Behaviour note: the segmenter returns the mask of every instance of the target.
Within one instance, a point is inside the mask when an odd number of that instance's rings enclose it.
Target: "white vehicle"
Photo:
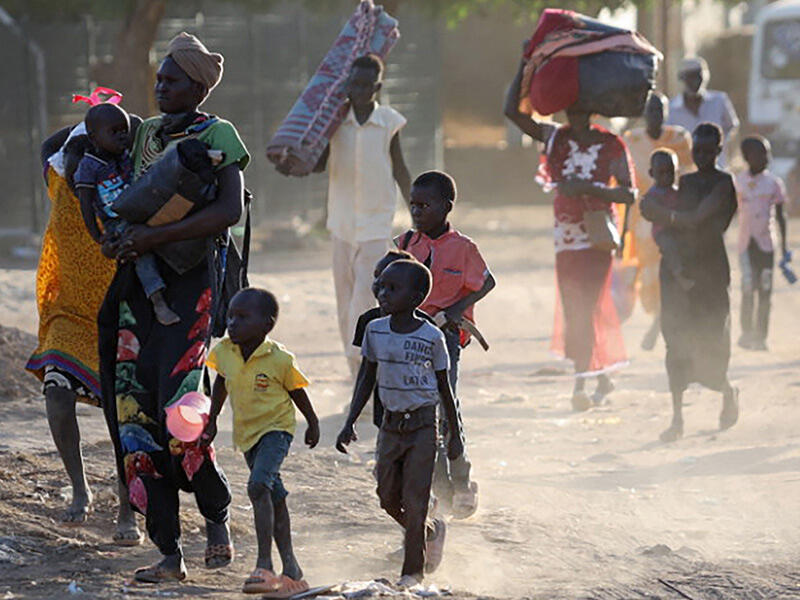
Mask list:
[[[786,180],[791,172],[798,167],[800,159],[800,0],[783,0],[766,5],[757,15],[752,48],[752,64],[749,89],[749,121],[762,128],[771,143],[774,158],[771,170]]]

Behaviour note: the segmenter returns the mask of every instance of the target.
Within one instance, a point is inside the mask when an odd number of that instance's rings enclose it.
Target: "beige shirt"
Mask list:
[[[406,124],[406,119],[393,108],[377,104],[367,121],[359,125],[351,108],[330,141],[328,206],[327,228],[333,235],[346,242],[357,243],[380,239],[390,239],[397,198],[397,188],[393,175],[390,147],[392,138]]]

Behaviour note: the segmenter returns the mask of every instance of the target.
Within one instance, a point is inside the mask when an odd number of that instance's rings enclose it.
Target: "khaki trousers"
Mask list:
[[[360,350],[352,344],[357,321],[360,315],[377,304],[372,291],[375,265],[386,253],[389,248],[389,240],[373,240],[357,243],[351,243],[332,236],[333,253],[332,257],[333,275],[336,297],[339,331],[352,376],[356,376],[361,360]]]

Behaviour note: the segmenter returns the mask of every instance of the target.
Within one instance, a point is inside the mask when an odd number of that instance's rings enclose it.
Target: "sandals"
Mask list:
[[[279,579],[281,583],[279,589],[273,592],[264,594],[263,598],[287,599],[299,594],[301,594],[309,590],[309,584],[304,580],[295,580],[285,575],[281,575]]]
[[[221,568],[230,565],[233,560],[234,554],[234,545],[230,544],[213,544],[206,546],[204,555],[205,567],[211,569]]]
[[[183,581],[187,576],[187,571],[181,562],[181,567],[176,571],[166,569],[159,564],[155,564],[137,569],[134,573],[134,580],[138,582],[147,583],[159,583],[171,581]]]
[[[281,589],[283,583],[281,577],[277,576],[274,572],[268,569],[257,567],[245,581],[242,588],[242,592],[246,594],[263,594],[274,593]]]

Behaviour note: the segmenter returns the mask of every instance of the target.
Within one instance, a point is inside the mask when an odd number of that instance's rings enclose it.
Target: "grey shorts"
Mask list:
[[[288,454],[289,448],[293,439],[292,435],[284,431],[272,431],[263,435],[255,445],[243,454],[251,472],[248,483],[261,483],[270,489],[273,503],[277,503],[287,498],[288,492],[284,486],[280,474],[280,468],[284,459]]]

